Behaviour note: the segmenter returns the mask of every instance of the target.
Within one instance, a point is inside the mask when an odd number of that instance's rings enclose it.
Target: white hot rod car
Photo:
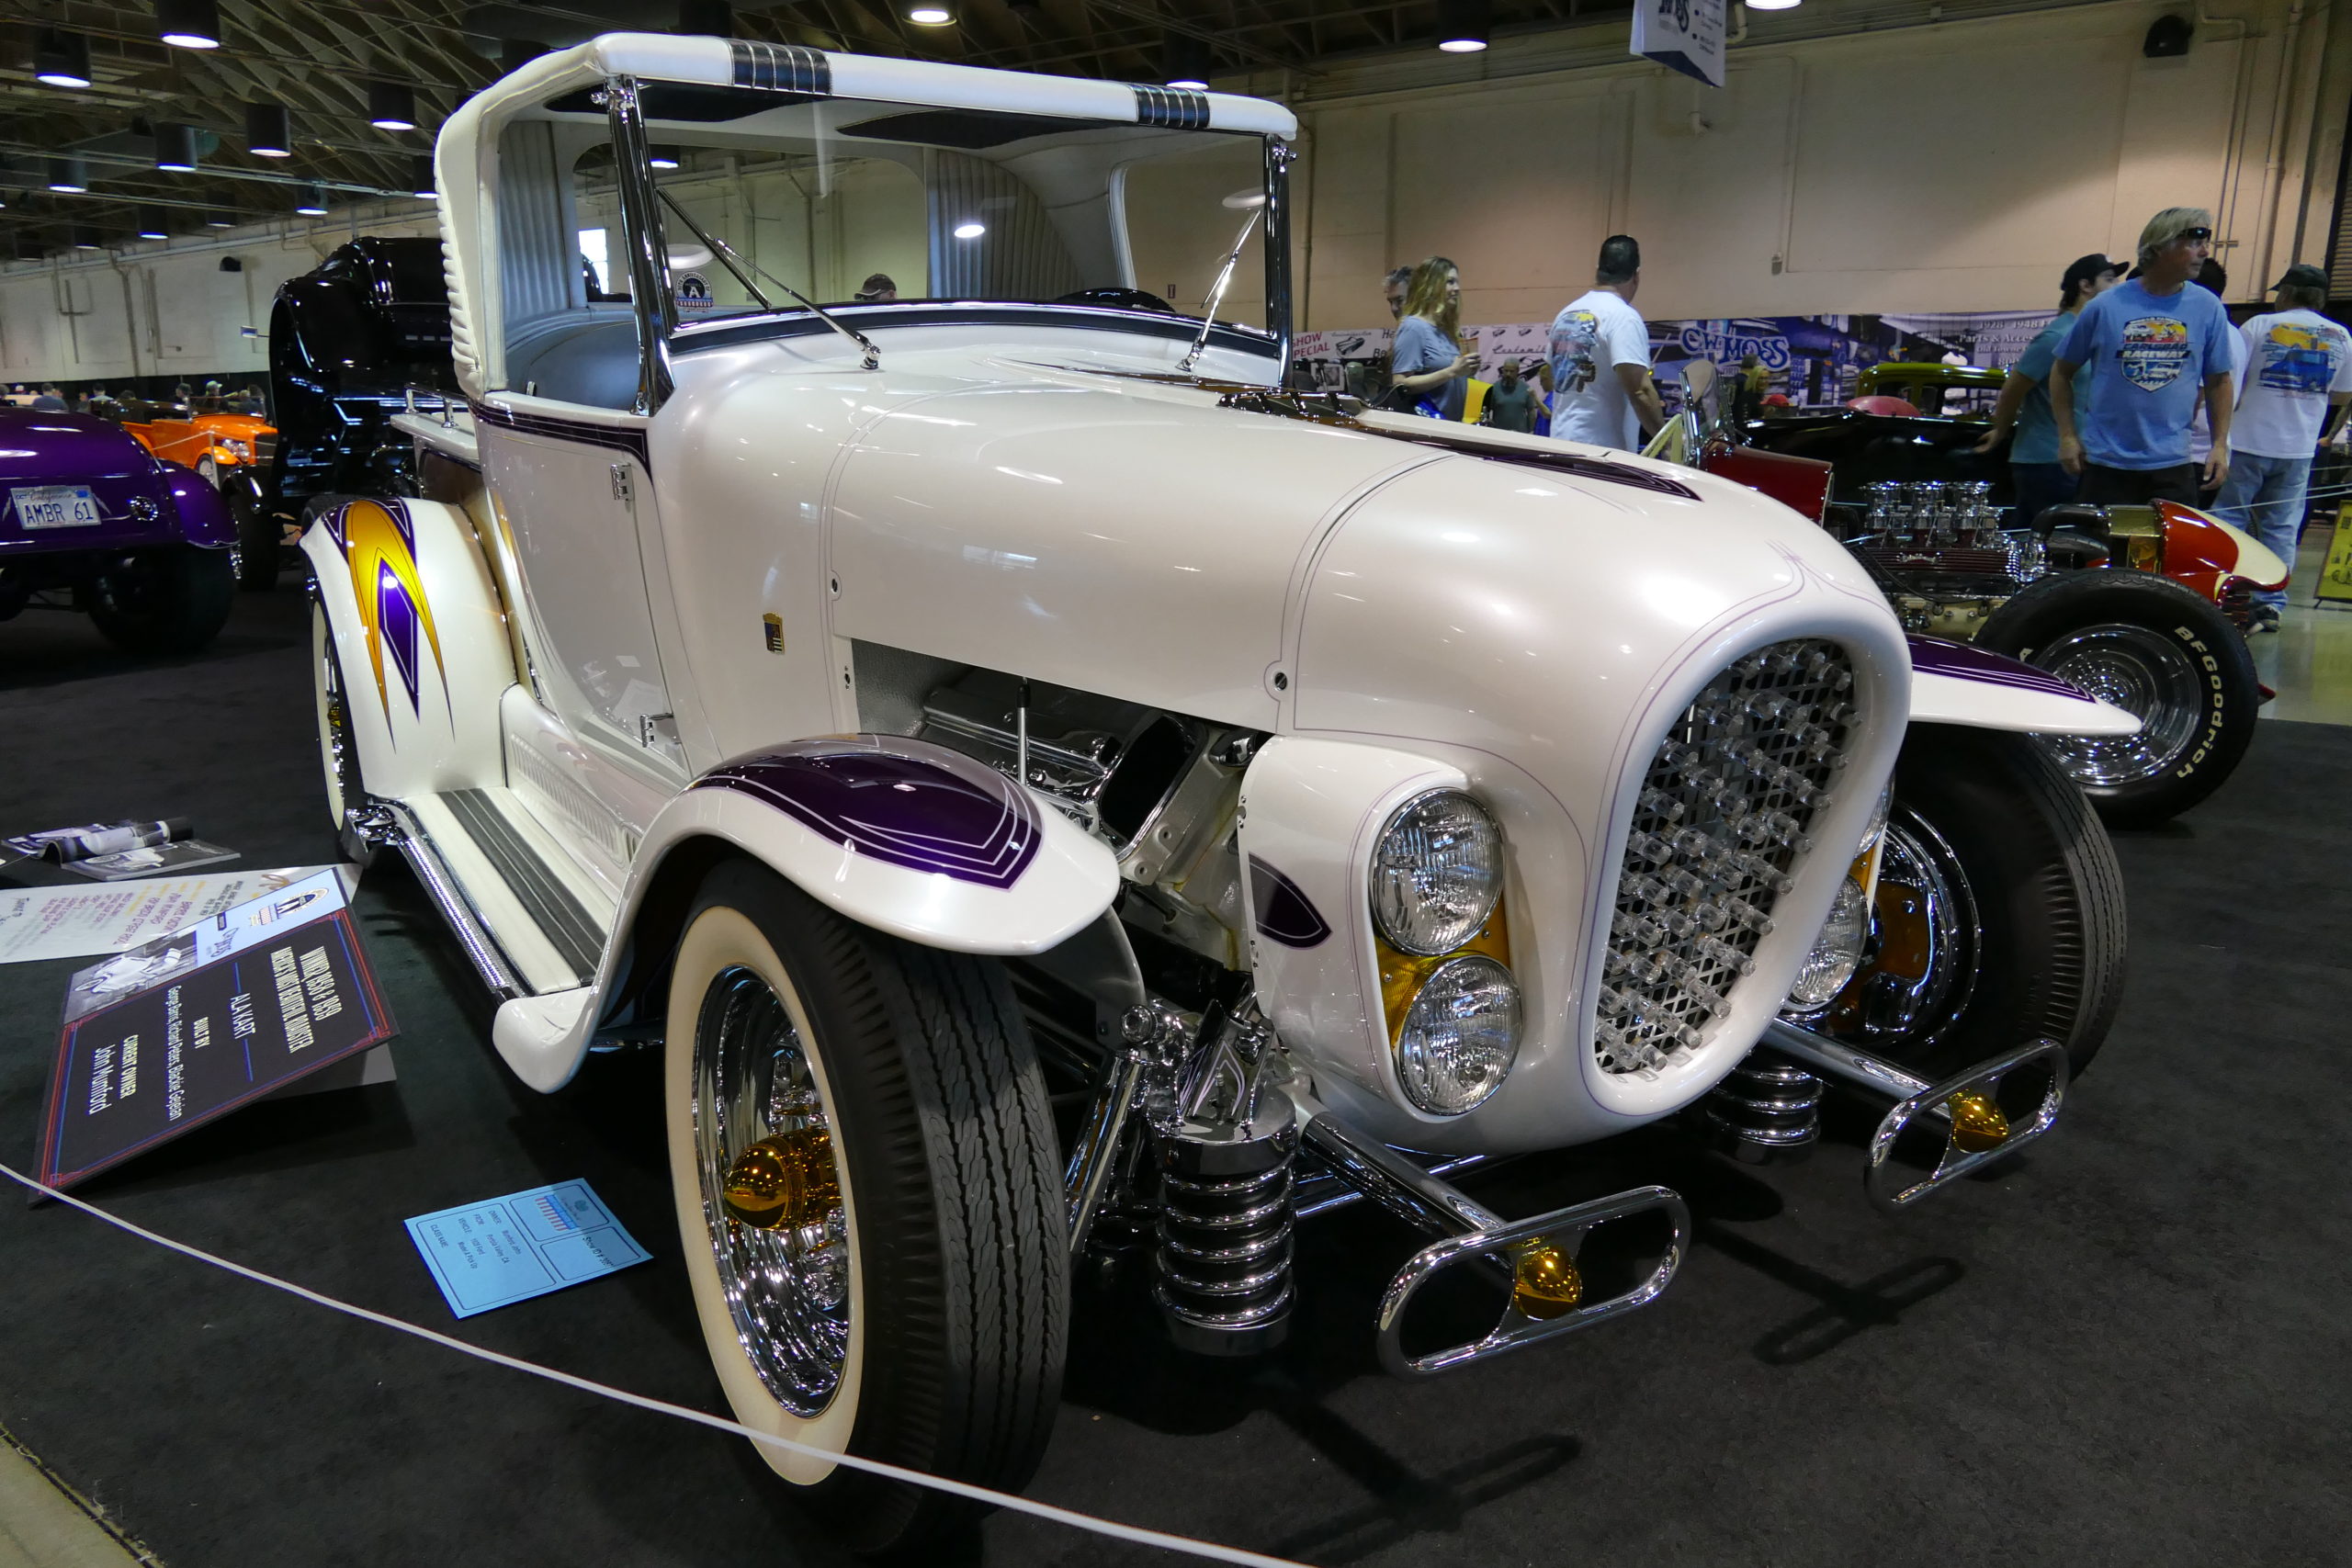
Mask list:
[[[1864,1164],[1870,1193],[1899,1206],[2040,1134],[2108,1027],[2122,954],[2120,886],[2100,826],[2030,733],[2128,733],[2136,720],[2018,663],[1906,637],[1871,579],[1817,526],[1736,483],[1633,457],[1385,414],[1288,392],[1291,113],[1253,99],[689,38],[617,34],[536,60],[454,114],[436,152],[461,411],[403,416],[419,494],[332,499],[310,526],[321,736],[334,815],[351,849],[398,848],[498,996],[494,1045],[527,1085],[554,1091],[599,1047],[661,1049],[677,1214],[709,1352],[740,1419],[802,1446],[762,1451],[863,1550],[903,1549],[951,1525],[966,1504],[831,1463],[843,1450],[1002,1488],[1024,1483],[1052,1423],[1077,1264],[1123,1255],[1189,1350],[1242,1356],[1274,1345],[1291,1319],[1295,1224],[1361,1196],[1429,1232],[1368,1326],[1388,1368],[1415,1376],[1531,1346],[1643,1305],[1667,1286],[1687,1241],[1682,1201],[1653,1186],[1521,1219],[1496,1213],[1446,1179],[1479,1160],[1595,1141],[1675,1115],[1747,1152],[1804,1145],[1827,1078],[1892,1103]],[[1456,1268],[1494,1282],[1493,1330],[1432,1347],[1416,1292]],[[1604,1290],[1583,1238],[1619,1223],[1658,1246]],[[879,271],[897,297],[824,307]]]

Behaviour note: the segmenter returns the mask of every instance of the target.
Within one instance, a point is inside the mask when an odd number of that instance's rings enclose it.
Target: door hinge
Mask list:
[[[640,715],[638,719],[639,740],[642,748],[673,755],[683,754],[675,716],[668,713]]]
[[[634,493],[633,470],[628,463],[615,463],[610,466],[612,494],[614,500],[626,505],[634,513]]]

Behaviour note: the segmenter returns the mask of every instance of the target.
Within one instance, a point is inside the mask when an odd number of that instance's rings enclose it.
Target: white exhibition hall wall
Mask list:
[[[1624,21],[1498,40],[1488,55],[1342,62],[1314,78],[1264,74],[1218,86],[1292,97],[1305,130],[1295,180],[1298,324],[1304,330],[1385,326],[1379,282],[1389,266],[1443,253],[1462,266],[1465,324],[1542,321],[1587,285],[1600,240],[1625,231],[1644,244],[1643,310],[1654,319],[2049,310],[2064,264],[2089,250],[2128,256],[2143,219],[2169,204],[2213,208],[2234,299],[2253,299],[2290,260],[2324,261],[2352,63],[2352,25],[2301,0],[2247,0],[2231,17],[2200,10],[2187,56],[2148,61],[2140,47],[2150,22],[2181,4],[2109,0],[1967,17],[1964,8],[2014,1],[1811,0],[1800,10],[1754,14],[1720,91],[1623,55]],[[359,212],[45,263],[0,265],[0,381],[265,371],[270,296],[354,234],[432,232],[418,204],[398,201]],[[808,257],[814,282],[839,298],[856,282],[779,192],[714,216],[764,251]],[[1138,217],[1139,286],[1195,294],[1225,236],[1161,234]],[[1794,17],[1826,36],[1772,40]],[[1235,292],[1255,294],[1254,263]]]
[[[331,252],[358,234],[407,235],[437,233],[437,225],[424,203],[402,201],[323,221],[290,220],[203,236],[131,245],[118,253],[85,253],[56,263],[0,268],[0,382],[87,381],[138,376],[223,374],[232,382],[266,380],[268,314],[280,284],[311,270]],[[225,256],[239,261],[239,272],[220,270]]]

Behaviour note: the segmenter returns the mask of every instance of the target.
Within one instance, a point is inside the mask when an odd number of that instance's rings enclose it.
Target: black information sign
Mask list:
[[[396,1032],[361,951],[348,910],[332,912],[72,1019],[63,1029],[43,1128],[40,1170],[43,1183],[61,1190],[341,1058],[380,1043]]]

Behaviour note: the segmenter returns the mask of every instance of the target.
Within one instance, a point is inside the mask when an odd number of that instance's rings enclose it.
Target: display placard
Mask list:
[[[2327,557],[2316,590],[2316,598],[2322,602],[2352,603],[2352,504],[2339,507]]]
[[[1716,88],[1724,85],[1725,0],[1636,0],[1633,14],[1631,53],[1657,62]]]
[[[71,985],[43,1123],[40,1179],[61,1190],[269,1093],[287,1083],[390,1039],[396,1030],[364,955],[337,872],[326,871],[77,973]]]

